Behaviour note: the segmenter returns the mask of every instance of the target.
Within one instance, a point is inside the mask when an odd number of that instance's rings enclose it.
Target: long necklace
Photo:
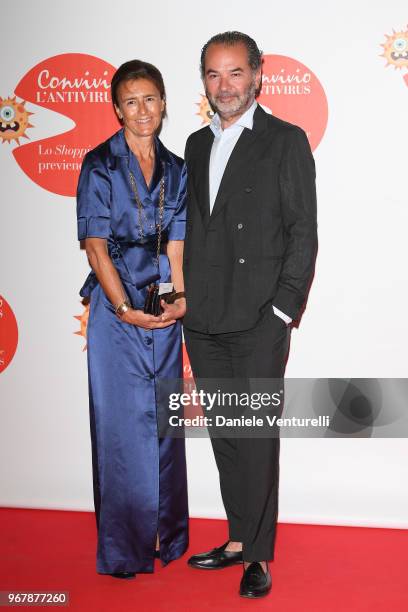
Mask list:
[[[165,167],[164,162],[162,162],[162,176],[160,181],[159,204],[159,221],[156,225],[157,237],[157,243],[156,258],[157,266],[159,263],[159,258],[161,246],[161,242],[162,226],[164,211],[165,185],[164,173]],[[147,218],[139,195],[135,178],[130,168],[128,171],[131,186],[138,209],[138,213],[139,235],[142,242],[144,241],[143,218],[147,223]]]

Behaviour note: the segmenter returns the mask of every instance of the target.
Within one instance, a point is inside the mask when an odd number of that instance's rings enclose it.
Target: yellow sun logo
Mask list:
[[[84,312],[80,315],[74,316],[74,318],[78,320],[80,323],[80,330],[74,332],[74,334],[79,335],[85,338],[86,341],[87,335],[87,326],[89,315],[89,304],[87,304],[84,308]],[[86,343],[82,351],[85,351],[87,347]]]
[[[207,97],[201,94],[201,101],[195,104],[200,108],[196,114],[202,118],[202,125],[210,123],[214,115],[214,114],[209,104]]]
[[[33,127],[29,122],[29,116],[33,114],[25,109],[25,101],[17,102],[16,97],[3,99],[0,96],[0,138],[3,143],[6,142],[10,143],[14,140],[20,145],[19,139],[20,137],[29,138],[25,132],[27,128]]]
[[[386,58],[387,62],[386,66],[393,65],[397,69],[408,68],[408,30],[397,32],[394,29],[392,35],[386,35],[386,42],[381,45],[384,49],[384,53],[380,56]]]

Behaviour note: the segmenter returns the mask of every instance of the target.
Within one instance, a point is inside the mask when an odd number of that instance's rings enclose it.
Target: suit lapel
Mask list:
[[[229,195],[236,186],[237,182],[241,183],[250,173],[254,165],[254,160],[263,147],[263,141],[262,136],[265,132],[266,118],[266,114],[261,107],[257,106],[254,115],[254,122],[252,130],[245,128],[239,138],[232,152],[225,169],[216,198],[211,216],[212,218],[218,215],[225,205]]]
[[[195,160],[194,167],[194,181],[196,189],[197,199],[202,217],[205,224],[209,221],[209,165],[211,150],[214,138],[214,136],[210,128],[209,128],[202,131],[203,141],[199,149],[199,154]]]

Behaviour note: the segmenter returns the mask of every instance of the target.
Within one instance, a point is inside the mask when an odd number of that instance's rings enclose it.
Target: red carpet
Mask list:
[[[96,541],[94,518],[91,513],[4,509],[0,509],[0,590],[70,591],[70,606],[64,609],[88,612],[164,611],[241,610],[270,610],[276,612],[364,612],[407,612],[408,605],[408,532],[403,530],[315,526],[279,524],[275,561],[271,565],[274,585],[272,593],[263,600],[244,600],[236,594],[242,569],[238,566],[215,572],[205,572],[188,568],[185,562],[188,554],[208,549],[226,540],[225,521],[192,519],[191,524],[191,542],[189,552],[181,559],[163,569],[157,561],[155,574],[138,575],[133,581],[122,581],[96,574],[94,557]]]

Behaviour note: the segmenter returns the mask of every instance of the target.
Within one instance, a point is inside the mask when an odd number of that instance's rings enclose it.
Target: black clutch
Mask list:
[[[148,288],[144,306],[144,313],[152,315],[157,317],[163,313],[163,309],[160,303],[162,299],[168,303],[172,303],[172,297],[177,293],[174,291],[170,292],[159,295],[159,284],[151,283]]]
[[[158,316],[161,314],[162,310],[160,303],[159,290],[159,285],[151,283],[148,288],[144,306],[144,313],[149,314],[154,316]]]
[[[149,314],[154,316],[158,316],[163,313],[163,309],[160,302],[163,300],[168,304],[172,304],[177,299],[185,296],[184,292],[176,292],[173,288],[173,291],[165,293],[159,294],[159,284],[151,283],[148,288],[144,306],[144,313]]]

